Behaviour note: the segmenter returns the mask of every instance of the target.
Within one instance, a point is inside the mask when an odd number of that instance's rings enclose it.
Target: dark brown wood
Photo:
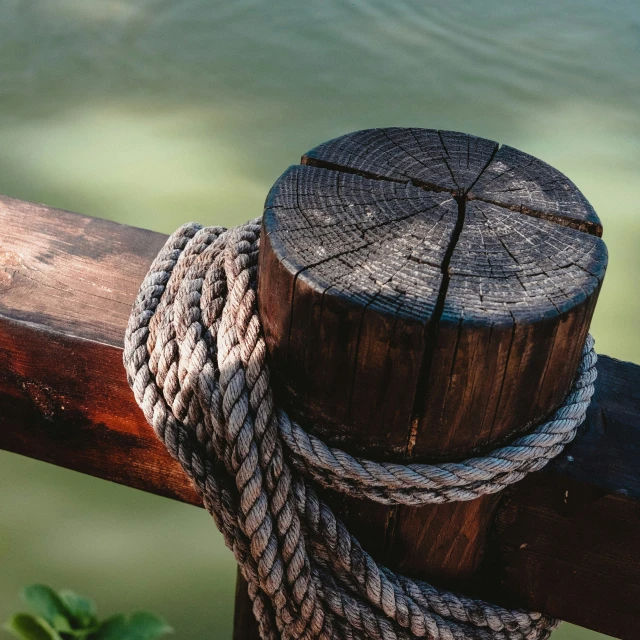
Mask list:
[[[413,129],[386,129],[359,132],[325,143],[303,156],[302,163],[287,170],[272,188],[265,205],[259,276],[259,305],[279,400],[297,420],[327,441],[352,453],[380,459],[406,461],[453,459],[479,453],[530,428],[562,403],[574,375],[605,271],[607,256],[597,217],[589,206],[572,206],[586,201],[570,181],[539,161],[526,183],[518,173],[507,180],[504,155],[494,142],[456,133]],[[331,494],[327,497],[366,548],[384,562],[409,574],[467,591],[476,587],[499,495],[468,503],[394,509]],[[510,186],[524,193],[520,210],[465,195],[482,183],[487,171],[500,177],[503,192]],[[549,204],[549,215],[529,215],[536,208]],[[512,164],[525,156],[512,149]]]
[[[601,356],[598,362],[598,376],[595,395],[578,438],[542,472],[528,477],[506,493],[498,511],[489,560],[483,570],[486,578],[496,585],[496,596],[503,601],[535,608],[618,638],[634,640],[640,636],[640,476],[640,366]],[[568,616],[567,612],[580,610],[579,618]]]
[[[303,165],[290,168],[273,187],[265,207],[265,239],[261,253],[261,311],[273,364],[295,412],[324,434],[366,454],[412,458],[457,457],[482,449],[538,421],[561,402],[573,375],[606,266],[606,249],[599,239],[552,222],[583,219],[583,229],[601,235],[599,220],[580,192],[567,178],[541,161],[491,141],[452,132],[390,128],[357,132],[323,144],[302,156]],[[510,185],[527,205],[540,209],[545,193],[551,214],[543,220],[465,195],[469,189],[492,183],[487,174],[500,176],[503,191]],[[512,176],[510,183],[502,173],[518,161],[535,177]],[[504,149],[510,150],[511,163],[507,168]]]
[[[236,591],[234,615],[233,636],[233,640],[260,640],[260,636],[257,622],[253,614],[251,601],[247,593],[248,584],[238,569],[236,580]]]
[[[154,438],[128,387],[122,363],[122,343],[128,316],[138,288],[150,264],[166,239],[164,235],[0,196],[0,447],[11,451],[163,495],[198,504],[198,497],[177,463],[170,458],[162,444]]]
[[[0,201],[0,283],[0,437],[1,448],[187,502],[197,503],[196,495],[145,422],[128,389],[121,363],[121,345],[130,306],[148,266],[165,236],[2,197]],[[572,463],[565,457],[553,462],[549,469],[514,487],[503,503],[496,505],[497,525],[488,531],[482,571],[488,580],[478,590],[482,595],[504,600],[510,592],[519,603],[619,637],[637,638],[638,622],[635,603],[640,595],[637,563],[640,448],[640,367],[601,356],[597,386],[598,400],[581,437],[571,448]],[[579,508],[563,509],[565,487]],[[463,522],[459,537],[462,548],[466,534]],[[446,557],[444,544],[435,551]]]

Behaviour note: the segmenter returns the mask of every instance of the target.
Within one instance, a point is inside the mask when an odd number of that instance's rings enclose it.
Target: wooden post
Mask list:
[[[350,134],[314,148],[277,180],[266,201],[260,252],[259,304],[278,401],[307,429],[354,455],[404,462],[457,459],[483,453],[533,426],[561,404],[574,376],[605,271],[607,258],[598,216],[572,182],[547,164],[512,148],[463,134],[420,129],[377,129]],[[485,570],[487,542],[501,494],[469,502],[419,507],[387,507],[334,494],[325,496],[367,550],[384,563],[407,574],[470,593],[493,576]],[[255,637],[250,619],[236,617],[236,640]],[[238,610],[247,611],[246,603],[237,602]]]

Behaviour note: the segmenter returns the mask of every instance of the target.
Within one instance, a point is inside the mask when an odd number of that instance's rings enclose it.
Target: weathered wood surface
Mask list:
[[[579,436],[559,459],[554,460],[543,472],[531,476],[508,491],[499,508],[489,554],[495,554],[484,569],[484,575],[496,581],[501,598],[541,609],[550,614],[567,619],[565,611],[580,611],[579,624],[627,640],[640,637],[640,449],[640,366],[602,356],[598,360],[598,377],[595,396]]]
[[[155,440],[131,395],[122,364],[122,345],[127,319],[138,288],[150,264],[167,237],[163,235],[94,218],[1,197],[0,202],[0,424],[0,446],[5,449],[152,492],[199,504],[199,499],[177,463],[170,459],[162,443]]]
[[[129,391],[121,364],[121,344],[130,305],[148,266],[165,237],[157,234],[4,198],[0,202],[0,362],[0,444],[2,448],[195,504],[198,498],[145,423]],[[519,603],[619,637],[636,637],[639,624],[635,604],[639,599],[638,527],[640,436],[640,367],[601,358],[598,397],[582,438],[569,450],[574,462],[561,458],[548,469],[514,488],[498,511],[497,527],[487,541],[491,567],[483,594],[491,598],[500,587],[516,594]],[[569,504],[579,508],[564,508],[565,487],[569,487]],[[569,594],[562,584],[572,585]]]
[[[517,149],[488,140],[457,132],[399,128],[386,128],[355,132],[324,143],[306,153],[302,159],[302,164],[347,171],[368,177],[412,184],[432,190],[489,202],[602,236],[602,226],[597,215],[586,199],[568,178],[546,163]]]
[[[480,453],[533,426],[561,404],[573,379],[608,261],[598,217],[572,182],[545,163],[490,141],[458,133],[396,128],[357,132],[323,144],[304,155],[301,164],[289,168],[275,184],[266,200],[259,272],[259,307],[278,395],[292,415],[325,440],[350,452],[384,460],[411,461],[458,458]],[[412,508],[388,507],[329,494],[327,498],[355,535],[379,560],[405,573],[466,591],[478,588],[490,531],[501,496],[489,496],[470,502]],[[491,192],[492,202],[479,198]]]
[[[314,425],[316,430],[353,451],[397,459],[452,458],[478,451],[534,424],[560,404],[573,378],[606,266],[606,248],[598,237],[480,201],[455,200],[449,193],[427,191],[407,183],[368,179],[349,173],[306,166],[294,166],[281,177],[267,199],[260,270],[260,310],[275,375],[279,376],[292,412]]]

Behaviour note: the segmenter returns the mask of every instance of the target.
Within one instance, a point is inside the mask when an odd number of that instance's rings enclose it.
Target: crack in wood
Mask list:
[[[466,201],[464,197],[456,197],[458,208],[457,219],[440,267],[442,275],[441,283],[434,311],[427,325],[423,343],[422,363],[417,383],[417,389],[426,389],[437,343],[437,335],[448,291],[450,280],[449,266],[455,249],[458,243],[464,225],[466,212]],[[412,413],[413,415],[405,449],[405,459],[411,459],[416,443],[419,426],[420,418],[424,413],[424,407],[428,401],[428,393],[417,392],[415,402]]]

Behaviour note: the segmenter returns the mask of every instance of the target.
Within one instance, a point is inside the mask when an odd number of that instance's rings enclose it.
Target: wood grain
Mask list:
[[[198,504],[198,497],[177,463],[170,458],[161,442],[156,440],[128,388],[122,362],[122,342],[130,309],[142,279],[166,237],[160,234],[0,196],[0,359],[0,447],[11,451],[163,495]]]
[[[496,585],[496,596],[506,602],[524,604],[618,638],[637,639],[640,631],[640,494],[640,366],[602,356],[599,360],[595,395],[577,439],[541,473],[532,475],[513,487],[504,497],[497,515],[489,559],[483,570],[484,575]],[[580,611],[579,617],[566,616],[569,610]]]
[[[558,187],[552,217],[536,216],[465,195],[491,169],[505,162],[496,143],[461,134],[411,128],[360,131],[323,144],[303,156],[301,165],[290,167],[274,185],[265,203],[259,274],[259,304],[278,400],[301,423],[328,442],[351,453],[384,460],[431,461],[479,454],[530,428],[560,405],[573,379],[606,268],[606,248],[592,228],[558,224],[556,218],[573,214],[572,203],[585,200],[577,191]],[[455,589],[473,590],[479,582],[490,528],[500,496],[490,496],[468,503],[419,507],[387,507],[328,493],[326,498],[370,553],[392,567]]]
[[[457,133],[431,130],[390,128],[356,132],[320,145],[306,154],[275,183],[265,203],[259,275],[259,304],[278,400],[313,433],[351,453],[379,459],[405,461],[452,459],[478,454],[530,428],[560,405],[573,379],[608,261],[597,217],[573,183],[544,163],[491,141]],[[326,497],[368,551],[385,563],[408,574],[469,592],[477,585],[499,496],[489,496],[471,503],[390,508],[329,493]]]
[[[557,170],[546,163],[526,153],[505,145],[500,148],[468,194],[468,198],[476,198],[501,205],[523,213],[548,220],[600,236],[602,235],[602,225],[593,208],[583,195],[571,181]]]
[[[464,195],[475,182],[498,149],[497,142],[456,132],[414,128],[393,128],[373,129],[355,132],[321,144],[302,156],[302,164],[337,169],[343,172],[352,172],[363,176],[397,181],[426,187],[432,190],[450,192],[456,195]]]

